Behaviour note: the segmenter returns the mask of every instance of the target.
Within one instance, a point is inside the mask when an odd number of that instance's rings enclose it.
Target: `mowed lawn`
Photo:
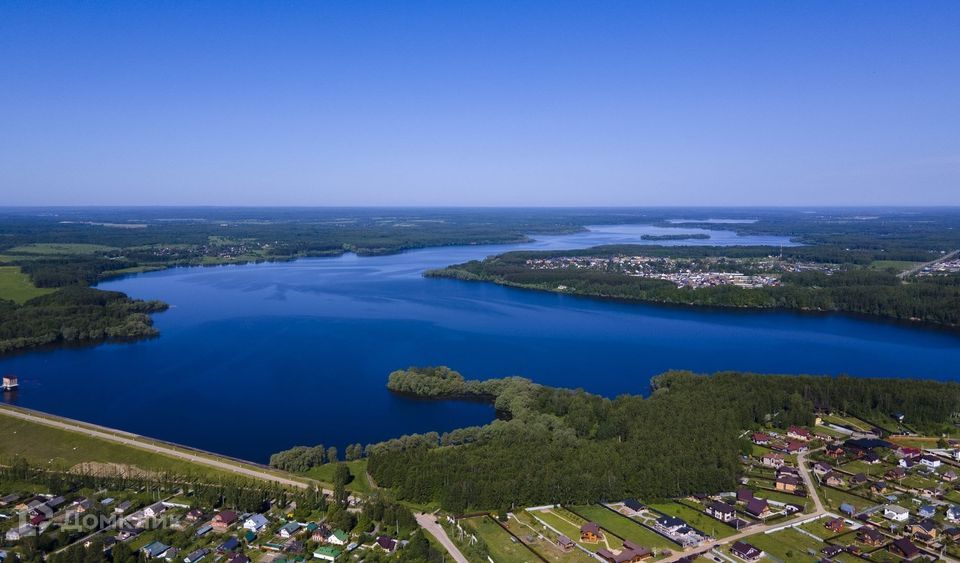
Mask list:
[[[96,462],[137,468],[149,472],[169,472],[181,475],[221,479],[232,474],[205,466],[80,434],[10,417],[0,411],[0,459],[8,460],[15,456],[23,457],[32,464],[48,466],[58,469],[67,469],[82,463]]]
[[[642,546],[652,548],[676,548],[675,544],[627,517],[614,512],[600,505],[583,505],[570,507],[571,510],[589,520],[597,523],[603,528],[623,538],[634,542]]]
[[[19,267],[13,266],[0,266],[0,299],[10,300],[15,302],[21,304],[35,297],[53,292],[56,289],[50,288],[37,288],[31,281],[28,276],[21,271]]]
[[[585,520],[569,512],[560,508],[555,508],[549,510],[539,511],[534,514],[536,516],[560,532],[589,550],[594,551],[607,547],[618,550],[622,548],[622,542],[614,536],[608,534],[604,534],[605,540],[595,544],[580,542],[580,526]]]
[[[677,502],[667,502],[659,504],[651,504],[650,508],[667,515],[674,516],[682,519],[695,528],[714,537],[721,538],[727,537],[738,532],[732,527],[719,521],[703,512]]]
[[[514,538],[489,517],[478,517],[459,521],[464,528],[473,532],[487,545],[491,557],[498,563],[533,563],[539,561],[538,557],[525,546]]]
[[[768,534],[762,533],[747,537],[744,541],[761,549],[772,556],[784,561],[811,561],[816,559],[819,551],[828,544],[819,541],[791,528]],[[808,551],[813,549],[813,554]]]

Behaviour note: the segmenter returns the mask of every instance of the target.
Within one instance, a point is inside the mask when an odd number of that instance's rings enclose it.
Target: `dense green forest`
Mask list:
[[[490,282],[519,287],[553,291],[562,286],[565,292],[588,296],[676,304],[727,307],[768,308],[847,312],[905,320],[917,320],[949,326],[960,326],[960,276],[935,276],[901,279],[894,272],[856,267],[830,274],[819,272],[785,273],[780,279],[781,285],[756,288],[743,288],[731,285],[699,288],[678,287],[670,281],[628,276],[619,273],[582,269],[532,269],[524,263],[527,259],[566,256],[611,256],[616,254],[693,258],[723,256],[734,258],[760,258],[780,251],[769,247],[656,247],[636,245],[621,245],[571,251],[542,253],[514,252],[427,272],[428,276]],[[832,263],[836,257],[830,248],[800,247],[783,249],[784,258]],[[859,253],[846,258],[845,264],[858,264],[873,258]]]
[[[11,301],[0,300],[0,352],[6,352],[28,347],[56,343],[86,342],[140,338],[155,336],[157,332],[148,314],[165,310],[166,304],[155,301],[132,300],[122,293],[75,286],[65,288],[53,293],[34,298],[19,306]]]
[[[741,436],[743,430],[770,425],[813,424],[814,404],[870,418],[879,418],[895,411],[904,412],[914,426],[933,433],[954,428],[960,408],[960,384],[913,380],[802,376],[771,376],[728,372],[707,376],[684,372],[669,372],[653,379],[651,397],[624,395],[611,400],[579,390],[550,388],[519,377],[479,382],[466,379],[444,367],[411,369],[390,374],[389,388],[436,398],[488,395],[501,417],[488,425],[460,429],[440,435],[433,433],[406,436],[367,446],[368,470],[380,486],[392,488],[400,498],[416,502],[436,501],[452,512],[547,503],[575,503],[614,500],[629,496],[653,499],[734,489],[739,475],[738,455],[750,446]]]

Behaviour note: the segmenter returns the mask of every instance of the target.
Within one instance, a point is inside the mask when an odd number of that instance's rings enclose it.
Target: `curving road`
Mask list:
[[[437,539],[457,563],[469,563],[469,561],[449,538],[444,530],[438,523],[435,515],[424,513],[416,513],[415,517],[419,525],[425,530]]]

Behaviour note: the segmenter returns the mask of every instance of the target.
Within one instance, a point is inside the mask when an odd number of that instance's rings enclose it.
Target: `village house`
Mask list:
[[[937,456],[929,454],[924,454],[919,459],[920,464],[931,469],[936,469],[940,468],[942,462]]]
[[[860,486],[866,484],[868,480],[867,476],[863,473],[859,473],[854,475],[850,479],[850,485],[853,487]]]
[[[769,445],[771,441],[771,437],[769,434],[762,432],[755,432],[752,436],[752,443],[763,446]]]
[[[332,562],[336,560],[341,554],[341,550],[330,546],[320,546],[313,554],[314,558]]]
[[[906,477],[906,470],[902,467],[894,467],[887,471],[884,476],[886,479],[898,481]]]
[[[222,533],[226,531],[238,521],[238,514],[231,510],[223,510],[215,515],[210,524],[215,531]]]
[[[884,517],[890,520],[898,522],[906,522],[909,518],[909,510],[898,505],[892,504],[884,505],[883,512]]]
[[[855,508],[852,504],[846,503],[841,503],[840,508],[840,512],[846,515],[850,516],[854,516],[856,512]]]
[[[736,541],[731,547],[730,552],[735,556],[746,561],[757,561],[764,556],[764,552],[750,544],[740,541]]]
[[[712,502],[706,509],[707,514],[723,522],[730,522],[736,518],[736,512],[734,507],[724,502]]]
[[[844,455],[844,450],[841,446],[837,445],[830,445],[825,448],[825,455],[826,455],[834,459],[838,459]]]
[[[883,481],[877,481],[871,485],[871,489],[874,493],[879,494],[883,494],[887,489],[887,484]]]
[[[824,527],[832,532],[837,533],[841,532],[844,528],[845,524],[845,519],[837,517],[839,518],[828,519]]]
[[[203,518],[204,513],[199,509],[194,508],[187,512],[185,517],[187,521],[191,522],[195,522]]]
[[[946,519],[951,522],[960,522],[960,506],[952,505],[946,509]]]
[[[327,536],[326,541],[327,543],[335,545],[346,545],[349,539],[348,534],[341,529],[334,530]]]
[[[775,484],[776,490],[792,493],[796,491],[800,483],[799,479],[792,476],[786,475],[777,478]]]
[[[915,538],[925,542],[929,542],[936,539],[939,533],[939,529],[934,521],[928,518],[917,522],[915,522],[909,525],[908,530]]]
[[[762,499],[754,498],[747,502],[746,509],[747,513],[757,518],[763,519],[771,515],[772,513],[766,500]]]
[[[183,559],[184,563],[195,563],[206,557],[206,555],[210,553],[210,550],[206,548],[202,548],[196,550],[192,552]]]
[[[160,557],[171,547],[158,541],[154,541],[142,547],[140,550],[146,558],[151,559]]]
[[[576,546],[575,542],[574,542],[567,536],[560,534],[557,539],[557,543],[561,550],[565,552],[571,552]]]
[[[958,474],[953,470],[947,470],[941,477],[943,481],[948,482],[955,482],[958,478]]]
[[[886,542],[886,536],[876,529],[870,526],[865,526],[860,528],[857,535],[857,540],[860,542],[873,547],[878,547],[882,545]]]
[[[844,481],[842,475],[836,472],[830,472],[823,477],[823,482],[828,486],[835,487],[839,487],[844,485]]]
[[[376,545],[381,549],[389,553],[393,553],[398,548],[399,544],[397,541],[389,536],[382,535],[377,537],[376,541]]]
[[[587,522],[580,527],[580,536],[581,541],[589,543],[597,543],[603,539],[603,535],[598,524],[593,522]]]
[[[931,505],[922,505],[918,510],[918,516],[922,518],[930,518],[936,515],[936,508]]]
[[[235,536],[231,536],[217,547],[217,552],[222,554],[232,552],[237,550],[240,545],[239,539]]]
[[[813,434],[807,429],[802,427],[796,426],[790,426],[787,432],[787,436],[796,440],[805,441],[803,442],[809,441],[813,439]]]
[[[645,509],[644,505],[637,500],[632,498],[628,499],[624,499],[623,503],[625,510],[624,512],[628,515],[636,515]]]
[[[609,563],[636,563],[652,556],[652,551],[647,548],[639,546],[625,539],[622,551],[616,554],[605,548],[597,551],[597,555]]]
[[[895,449],[895,455],[900,458],[911,458],[918,457],[922,454],[922,450],[914,447],[901,446]]]
[[[162,504],[161,502],[157,502],[143,509],[143,513],[144,517],[149,518],[156,518],[158,517],[167,510],[167,507]]]
[[[805,443],[798,441],[788,441],[785,448],[788,453],[795,454],[802,453],[808,451],[809,447]]]
[[[897,556],[909,561],[914,559],[921,555],[920,550],[907,538],[900,538],[890,543],[889,550],[893,555]]]
[[[771,452],[769,452],[764,454],[761,458],[761,464],[767,467],[778,468],[784,466],[784,457],[782,454]]]
[[[243,528],[250,531],[257,533],[269,524],[269,522],[267,518],[261,514],[253,514],[243,521]]]
[[[737,490],[736,494],[736,498],[738,503],[746,503],[754,498],[754,492],[748,488],[742,487]]]
[[[825,462],[818,462],[813,465],[813,470],[814,474],[820,477],[828,473],[833,470],[832,466]]]
[[[904,457],[899,460],[898,464],[900,468],[906,469],[910,469],[914,467],[918,464],[918,458],[910,457]]]
[[[296,522],[288,522],[279,530],[279,534],[282,538],[287,539],[291,538],[297,534],[301,527],[300,523]]]

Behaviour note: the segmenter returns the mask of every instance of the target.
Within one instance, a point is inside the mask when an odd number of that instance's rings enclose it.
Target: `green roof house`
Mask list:
[[[341,550],[337,548],[329,546],[320,546],[314,553],[314,558],[321,559],[332,562],[342,554]]]

